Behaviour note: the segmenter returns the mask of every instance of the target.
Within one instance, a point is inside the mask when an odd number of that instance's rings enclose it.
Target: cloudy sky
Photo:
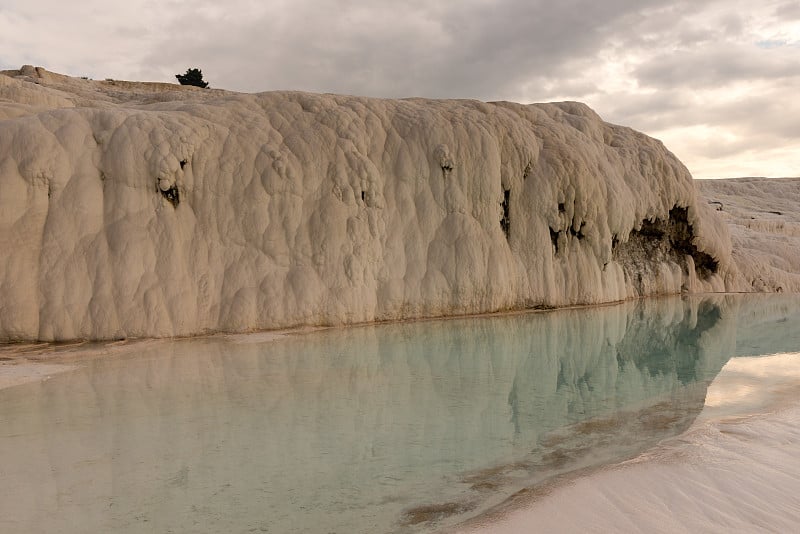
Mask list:
[[[586,102],[608,121],[631,126],[660,139],[685,162],[696,178],[744,176],[800,176],[800,0],[698,0],[676,1],[644,0],[391,0],[191,0],[81,0],[0,0],[0,70],[31,64],[73,76],[175,82],[174,74],[196,65],[213,87],[248,92],[289,89],[389,97],[415,96],[529,102],[576,100]]]

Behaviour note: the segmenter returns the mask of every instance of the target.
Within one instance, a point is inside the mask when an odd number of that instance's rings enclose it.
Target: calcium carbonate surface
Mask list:
[[[698,196],[688,170],[660,142],[634,130],[606,123],[587,106],[572,102],[527,105],[456,100],[395,100],[287,92],[245,94],[164,84],[80,80],[29,66],[0,76],[0,340],[57,340],[190,335],[213,331],[237,332],[305,325],[325,325],[608,302],[645,295],[726,290],[744,284],[731,261],[731,242],[725,222]]]

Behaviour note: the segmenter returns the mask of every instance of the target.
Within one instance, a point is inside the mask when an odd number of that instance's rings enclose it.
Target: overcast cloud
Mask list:
[[[214,87],[250,92],[278,89],[291,89],[388,97],[414,96],[531,102],[567,99],[585,101],[608,121],[631,126],[663,140],[699,178],[757,175],[800,176],[800,107],[796,94],[800,85],[800,0],[752,1],[724,0],[667,1],[663,0],[545,1],[518,0],[410,1],[231,0],[227,2],[168,0],[90,1],[3,0],[0,6],[0,69],[32,64],[75,76],[175,82],[174,75],[196,65]]]

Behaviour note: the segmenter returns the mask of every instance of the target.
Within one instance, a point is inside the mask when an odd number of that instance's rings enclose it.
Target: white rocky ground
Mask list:
[[[0,76],[0,340],[103,339],[189,335],[212,331],[240,332],[303,325],[323,325],[605,302],[652,294],[753,289],[751,274],[742,274],[732,262],[728,227],[698,195],[688,170],[658,141],[630,129],[605,123],[585,105],[572,103],[522,105],[504,102],[391,100],[286,92],[244,94],[163,84],[81,80],[27,66]]]
[[[730,228],[733,245],[733,258],[741,278],[735,283],[736,287],[751,287],[756,291],[800,291],[800,178],[767,179],[763,178],[740,178],[723,180],[697,180],[696,184],[701,195],[719,212]]]

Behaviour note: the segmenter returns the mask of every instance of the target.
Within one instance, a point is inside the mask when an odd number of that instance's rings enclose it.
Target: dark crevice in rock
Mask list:
[[[186,161],[185,159],[180,161],[180,168],[183,169],[187,163],[187,159]]]
[[[579,226],[578,230],[574,230],[574,225],[570,225],[566,230],[557,230],[551,227],[549,227],[550,238],[554,248],[555,255],[558,255],[559,251],[559,247],[558,242],[559,238],[562,234],[567,236],[567,239],[574,238],[578,240],[583,240],[586,236],[583,230],[587,222],[583,221]]]
[[[551,227],[549,227],[550,238],[554,248],[556,256],[558,254],[559,250],[558,244],[558,240],[559,232],[555,230]]]
[[[644,278],[652,279],[657,278],[660,264],[667,262],[673,262],[679,265],[688,273],[687,255],[692,257],[696,274],[701,279],[706,279],[719,270],[718,262],[710,255],[698,249],[693,243],[694,233],[692,226],[688,221],[688,208],[675,206],[670,210],[668,219],[643,220],[640,229],[631,231],[627,241],[619,242],[616,235],[612,237],[612,259],[622,265],[627,279],[636,281],[637,290],[642,294],[644,290]]]
[[[180,201],[180,196],[179,191],[177,185],[173,185],[172,187],[166,190],[159,190],[162,196],[166,199],[176,208]]]
[[[674,247],[678,252],[692,257],[695,264],[695,269],[699,277],[705,279],[718,271],[718,262],[710,255],[698,249],[693,242],[694,236],[693,227],[688,221],[688,208],[675,206],[670,212],[670,216],[669,238]]]
[[[361,192],[361,200],[364,201],[365,201],[366,193],[363,189]]]
[[[563,203],[558,203],[558,209],[559,213],[564,213],[565,211],[565,204]]]
[[[504,192],[504,197],[501,203],[502,210],[503,214],[500,223],[501,227],[508,241],[510,229],[510,216],[509,212],[510,198],[510,189],[506,189]]]
[[[586,223],[585,222],[581,222],[578,232],[574,230],[574,226],[570,226],[569,231],[570,235],[580,240],[585,238],[585,234],[583,233],[583,229]]]

